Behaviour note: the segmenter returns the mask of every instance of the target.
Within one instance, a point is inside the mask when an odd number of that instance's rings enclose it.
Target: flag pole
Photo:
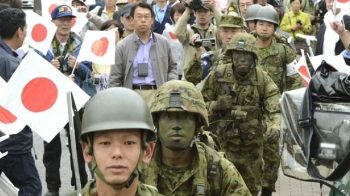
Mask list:
[[[72,73],[70,74],[73,74],[76,68],[77,62],[79,61],[76,60],[72,70]]]
[[[74,111],[72,105],[72,92],[67,92],[68,109],[69,123],[70,144],[70,149],[71,147],[73,165],[75,177],[76,184],[78,196],[82,196],[81,189],[81,184],[79,171],[77,154],[76,145],[75,131],[74,127],[73,112]]]

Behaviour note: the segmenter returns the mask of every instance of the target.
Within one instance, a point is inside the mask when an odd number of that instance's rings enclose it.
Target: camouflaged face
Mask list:
[[[150,107],[152,115],[159,112],[171,111],[180,112],[186,112],[184,111],[195,113],[199,115],[204,126],[208,126],[208,115],[202,95],[200,91],[190,82],[177,80],[167,82],[157,89],[155,96],[152,102]],[[177,100],[180,99],[180,102]]]
[[[258,59],[259,50],[257,45],[256,38],[253,36],[249,34],[245,33],[237,33],[231,40],[229,44],[226,49],[225,53],[226,55],[230,55],[231,50],[234,50],[252,52],[254,55],[256,60],[257,59]]]
[[[243,28],[244,24],[243,18],[238,16],[225,15],[224,14],[221,18],[219,27],[224,27],[239,28]]]

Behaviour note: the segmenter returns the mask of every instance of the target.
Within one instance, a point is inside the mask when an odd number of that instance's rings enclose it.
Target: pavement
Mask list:
[[[317,183],[300,181],[295,179],[284,176],[284,175],[280,169],[279,178],[276,184],[276,191],[272,196],[318,196],[322,195],[327,196],[330,190],[328,187],[324,186],[320,190],[320,185]],[[69,149],[65,146],[68,139],[63,131],[60,133],[61,138],[62,148],[61,167],[60,172],[62,185],[61,183],[60,195],[64,196],[75,190],[70,184],[71,174],[69,156]],[[43,155],[43,140],[39,136],[34,133],[34,145],[38,160],[36,160],[36,163],[42,183],[43,189],[43,196],[47,191],[45,179],[45,168],[42,161]],[[5,194],[0,188],[0,196],[5,196]],[[91,178],[90,173],[88,172],[90,180]]]

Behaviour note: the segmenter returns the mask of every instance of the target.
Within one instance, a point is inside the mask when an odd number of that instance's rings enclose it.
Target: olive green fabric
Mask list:
[[[258,11],[256,15],[255,20],[265,21],[279,25],[279,17],[277,12],[273,7],[269,6],[264,6],[266,7],[263,7]]]

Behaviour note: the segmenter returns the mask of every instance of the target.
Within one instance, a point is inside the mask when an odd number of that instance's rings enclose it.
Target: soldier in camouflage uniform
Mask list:
[[[202,47],[196,49],[196,53],[193,59],[189,62],[188,66],[184,69],[184,76],[187,81],[191,82],[196,85],[202,81],[208,74],[210,70],[219,60],[221,55],[224,51],[227,46],[234,35],[239,32],[243,32],[243,28],[244,24],[243,18],[237,16],[223,15],[221,18],[219,28],[219,36],[223,43],[223,47],[221,49],[214,51],[210,51],[203,54],[201,53]],[[193,45],[193,41],[200,35],[196,34],[191,38]]]
[[[231,162],[224,158],[217,152],[205,144],[200,142],[198,138],[202,138],[201,141],[205,141],[201,127],[208,124],[208,117],[203,98],[199,90],[191,83],[184,81],[169,81],[161,86],[157,91],[151,106],[151,110],[158,137],[153,158],[140,179],[144,183],[156,186],[161,194],[168,196],[176,195],[187,196],[207,195],[220,196],[246,196],[251,195],[242,177]]]
[[[255,21],[256,23],[256,33],[255,33],[259,50],[259,57],[258,64],[263,70],[267,72],[272,79],[279,88],[280,93],[290,90],[302,87],[303,85],[301,78],[297,72],[293,68],[296,56],[295,52],[288,46],[282,43],[276,42],[275,32],[278,26],[279,17],[274,8],[268,7],[262,7],[256,15]],[[280,164],[279,147],[279,139],[280,135],[278,131],[275,135],[267,135],[266,142],[264,146],[264,164],[265,162],[264,170],[263,181],[262,196],[271,196],[273,191],[275,191],[275,184],[278,178],[278,169]]]
[[[82,192],[83,196],[114,195],[126,195],[149,196],[158,195],[158,190],[154,187],[142,184],[138,178],[143,163],[147,163],[151,160],[154,148],[154,141],[155,136],[154,127],[151,114],[148,106],[142,97],[133,91],[126,88],[119,87],[117,88],[111,88],[97,94],[89,101],[86,107],[82,124],[82,131],[81,136],[84,158],[96,175],[96,180],[89,181]]]
[[[263,151],[264,134],[271,135],[278,135],[280,131],[280,114],[278,102],[280,95],[277,86],[268,75],[255,65],[258,60],[258,49],[256,39],[250,34],[239,33],[235,35],[225,51],[226,61],[221,61],[217,68],[212,70],[205,81],[202,92],[209,113],[210,121],[210,129],[218,136],[219,142],[228,159],[233,163],[241,174],[249,189],[252,195],[258,195],[262,185],[263,161],[262,157]]]

